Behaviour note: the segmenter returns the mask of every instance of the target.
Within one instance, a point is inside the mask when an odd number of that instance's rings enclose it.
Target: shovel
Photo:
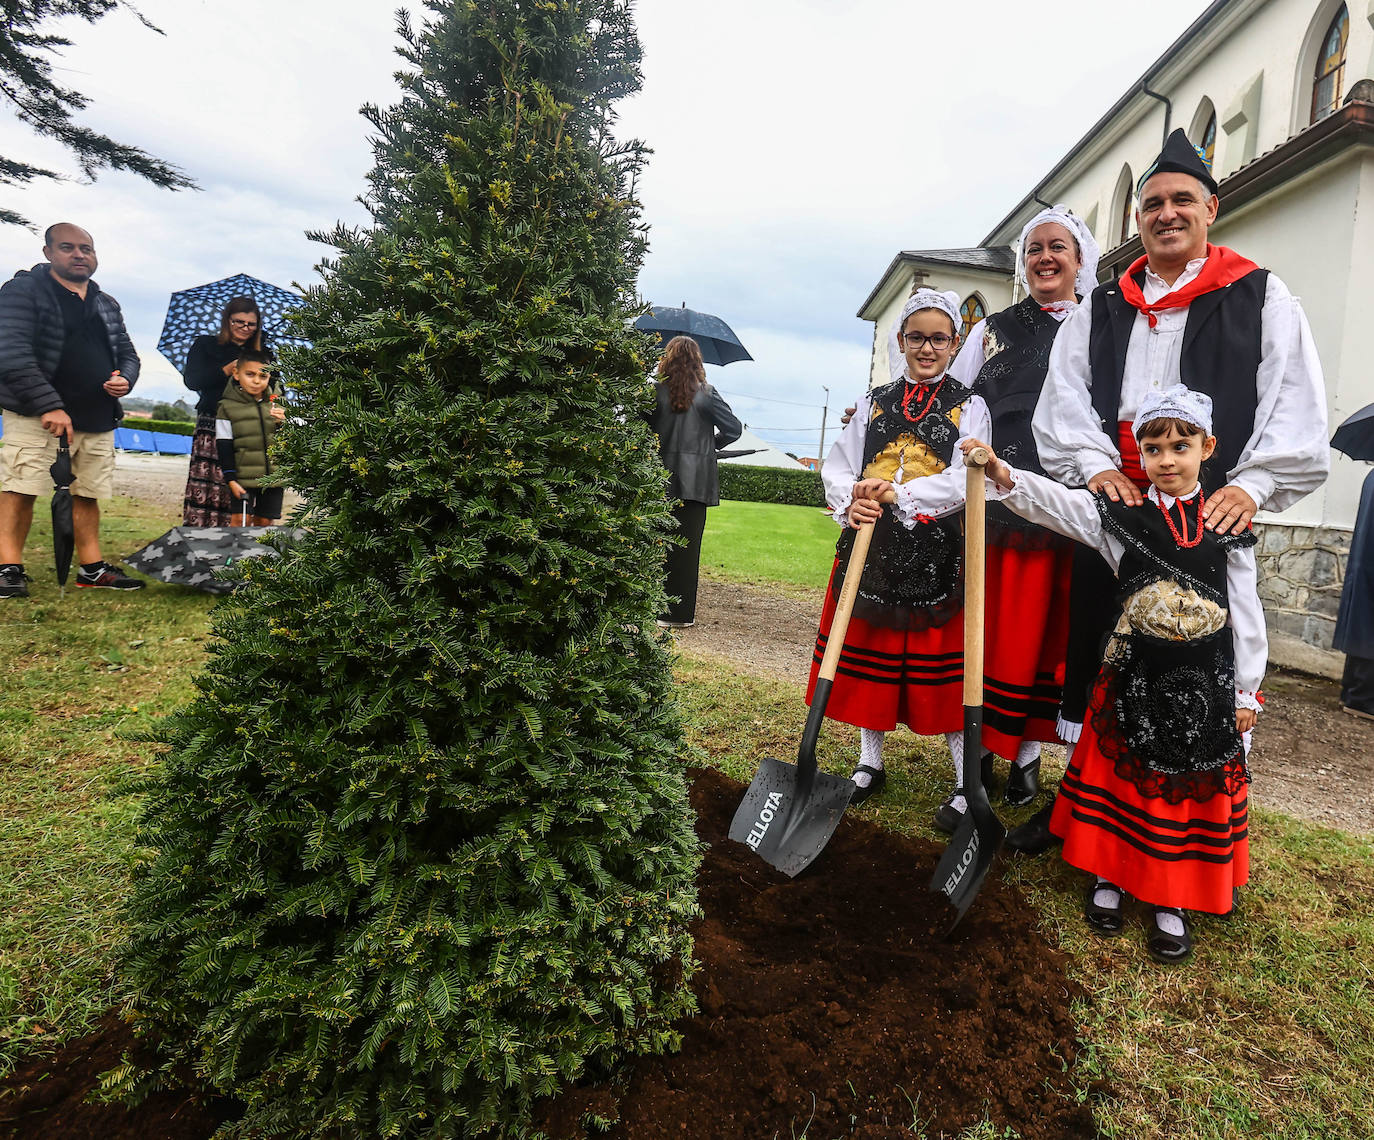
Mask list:
[[[936,868],[929,890],[944,894],[957,912],[951,932],[972,904],[1005,837],[1007,830],[994,813],[972,758],[980,756],[983,715],[983,684],[985,545],[985,515],[984,468],[990,456],[984,448],[974,448],[966,458],[964,655],[963,700],[964,795],[969,806]]]
[[[857,528],[837,606],[832,623],[795,766],[766,756],[735,814],[728,833],[730,839],[746,844],[767,862],[790,877],[796,876],[818,856],[830,839],[856,787],[852,779],[818,772],[815,749],[873,533],[872,523]],[[888,491],[882,501],[895,502],[895,494]]]

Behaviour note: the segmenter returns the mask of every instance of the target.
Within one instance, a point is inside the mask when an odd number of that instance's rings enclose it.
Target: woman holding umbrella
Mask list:
[[[219,472],[215,436],[215,414],[239,354],[245,350],[261,351],[265,348],[260,309],[252,296],[238,296],[229,301],[222,311],[218,333],[200,335],[191,343],[183,373],[184,384],[199,395],[196,407],[197,420],[184,499],[183,516],[185,525],[204,527],[232,525],[236,506]]]

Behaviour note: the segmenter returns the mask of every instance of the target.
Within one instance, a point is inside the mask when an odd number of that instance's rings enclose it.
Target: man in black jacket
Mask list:
[[[18,273],[0,288],[0,407],[3,411],[4,440],[0,452],[0,599],[28,596],[21,554],[31,525],[35,498],[53,489],[49,470],[63,435],[69,440],[75,479],[72,488],[76,555],[81,564],[75,584],[82,587],[130,590],[144,585],[103,560],[99,547],[99,501],[112,496],[114,463],[113,431],[122,414],[118,398],[128,393],[139,375],[139,362],[116,301],[90,279],[98,264],[92,237],[78,226],[61,222],[45,231],[44,262]]]

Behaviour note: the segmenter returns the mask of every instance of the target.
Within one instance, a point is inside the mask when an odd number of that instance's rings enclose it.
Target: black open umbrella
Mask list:
[[[655,307],[634,322],[634,327],[642,331],[658,333],[660,348],[674,336],[683,335],[691,337],[699,346],[705,363],[724,365],[735,361],[754,360],[728,325],[719,317],[685,308]]]
[[[1331,440],[1331,446],[1355,460],[1374,461],[1374,404],[1370,404],[1351,415],[1337,429]]]
[[[55,485],[51,503],[52,528],[57,579],[64,595],[74,550],[74,530],[70,486],[74,480],[67,434],[60,436],[57,458],[49,469]]]

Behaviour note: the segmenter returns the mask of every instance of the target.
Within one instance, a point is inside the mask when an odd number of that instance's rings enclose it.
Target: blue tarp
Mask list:
[[[184,455],[191,455],[193,437],[178,434],[155,432],[153,433],[156,449],[161,454]]]
[[[155,433],[149,430],[121,427],[115,429],[115,447],[121,450],[147,452],[157,452]]]

